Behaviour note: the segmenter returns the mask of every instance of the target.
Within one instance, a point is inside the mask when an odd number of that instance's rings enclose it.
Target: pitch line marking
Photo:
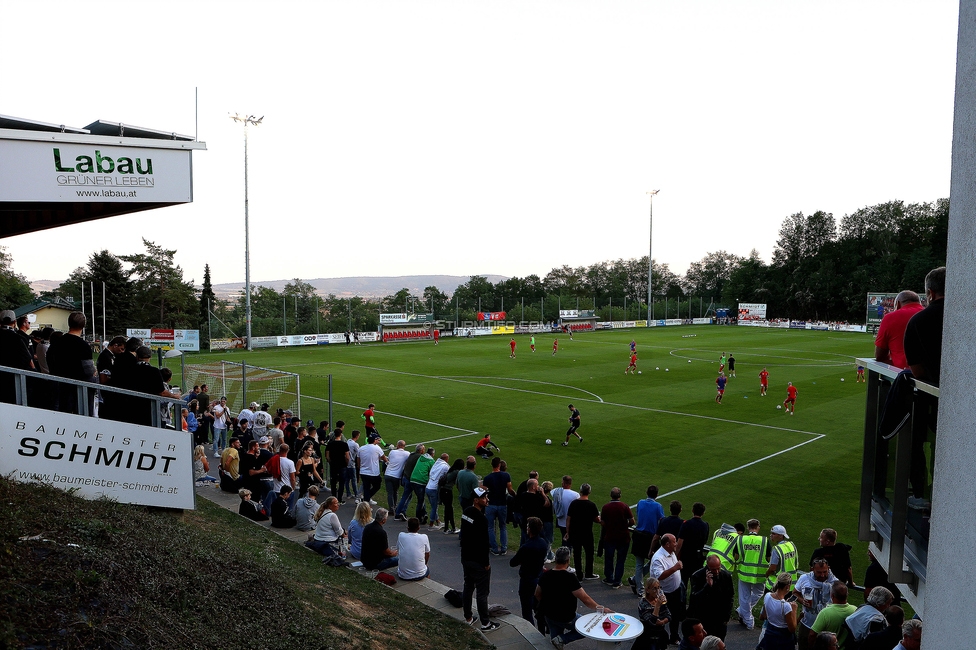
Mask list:
[[[377,411],[379,414],[413,421],[458,431],[467,432],[463,435],[479,434],[477,431],[425,420],[413,417],[390,412],[381,411]],[[332,402],[341,406],[360,409],[362,405],[355,405],[334,401]],[[306,399],[310,399],[327,402],[327,399],[311,396],[305,396]]]

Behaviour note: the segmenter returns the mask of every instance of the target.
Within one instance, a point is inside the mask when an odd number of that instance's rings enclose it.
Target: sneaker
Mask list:
[[[622,584],[621,582],[616,582],[611,585],[612,590],[613,589],[617,589],[621,588]]]
[[[378,503],[374,500],[370,500],[369,502],[371,506],[376,506],[377,504]]]
[[[588,575],[584,577],[584,580],[592,581],[593,580],[597,580],[601,577],[597,574],[591,574],[593,575]]]
[[[219,450],[215,450],[214,453],[214,458],[220,458],[221,456],[221,454]]]
[[[579,439],[580,444],[581,443],[583,442],[583,438],[581,436]]]
[[[497,550],[491,550],[490,552],[494,555],[499,556],[503,555],[505,554],[501,551]]]
[[[472,619],[464,619],[466,625],[473,625],[475,620],[476,619],[470,618]]]
[[[628,577],[628,583],[631,587],[634,594],[638,596],[638,588],[636,582],[633,577]]]
[[[500,624],[494,621],[490,621],[486,624],[482,624],[479,629],[483,632],[487,632],[495,630],[499,628]]]
[[[558,635],[557,637],[551,637],[550,640],[553,646],[558,649],[561,650],[564,648],[564,643]]]
[[[608,586],[612,587],[614,583],[611,579],[607,578],[606,578],[601,581],[601,582]]]
[[[406,516],[402,513],[400,514],[395,515],[394,520],[401,521],[407,521],[407,520]]]
[[[568,446],[568,442],[564,442],[563,441],[562,446]]]

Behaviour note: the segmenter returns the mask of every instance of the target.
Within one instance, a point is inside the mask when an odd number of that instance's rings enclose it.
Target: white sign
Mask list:
[[[96,203],[186,203],[192,200],[190,150],[154,148],[61,142],[44,142],[21,140],[0,140],[0,201]]]
[[[380,313],[380,324],[393,324],[408,323],[408,314],[404,313]]]
[[[738,308],[738,320],[762,320],[766,318],[767,305],[764,303],[739,303]]]
[[[75,489],[80,495],[90,499],[108,497],[119,502],[180,509],[194,509],[194,482],[192,462],[192,433],[128,424],[16,405],[0,404],[0,472],[22,482],[41,482],[65,489]]]

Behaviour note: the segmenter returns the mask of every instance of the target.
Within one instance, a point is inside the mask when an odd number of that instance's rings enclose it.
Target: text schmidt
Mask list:
[[[62,460],[120,468],[153,471],[158,463],[162,463],[162,473],[168,473],[170,465],[177,457],[130,451],[125,453],[122,449],[111,450],[104,447],[94,447],[90,445],[68,444],[59,440],[53,440],[43,443],[38,438],[21,438],[18,454],[25,457],[35,457],[40,455],[49,460]]]

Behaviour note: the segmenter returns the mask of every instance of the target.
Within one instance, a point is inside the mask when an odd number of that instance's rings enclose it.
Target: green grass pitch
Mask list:
[[[536,335],[537,352],[530,352],[528,335],[517,335],[517,359],[509,358],[509,335],[429,342],[353,346],[335,345],[190,356],[187,361],[221,358],[301,373],[302,420],[327,418],[327,375],[334,375],[334,419],[347,422],[346,432],[362,427],[361,412],[370,401],[377,404],[377,427],[386,441],[425,442],[454,458],[474,453],[474,445],[483,433],[490,433],[508,464],[515,486],[533,469],[558,486],[562,474],[572,474],[575,487],[590,482],[596,503],[606,503],[611,487],[621,487],[625,502],[635,504],[651,483],[659,485],[665,512],[671,499],[681,500],[687,518],[695,501],[703,501],[711,528],[759,517],[766,533],[773,524],[783,524],[797,544],[804,566],[824,526],[838,529],[840,542],[854,544],[855,581],[864,575],[866,544],[855,544],[866,384],[855,382],[855,357],[873,355],[873,338],[867,334],[713,326],[685,326],[581,333],[572,340],[560,335],[558,355],[551,355],[553,335]],[[718,362],[723,351],[736,356],[736,378],[730,378],[722,406],[714,403]],[[569,402],[581,411],[583,444],[572,438],[568,447],[561,447],[568,426]],[[776,408],[785,398],[788,380],[799,389],[795,416]],[[631,339],[636,340],[641,376],[625,375]],[[764,365],[769,371],[769,394],[760,398],[758,374]],[[480,474],[490,471],[489,461],[478,458]]]

